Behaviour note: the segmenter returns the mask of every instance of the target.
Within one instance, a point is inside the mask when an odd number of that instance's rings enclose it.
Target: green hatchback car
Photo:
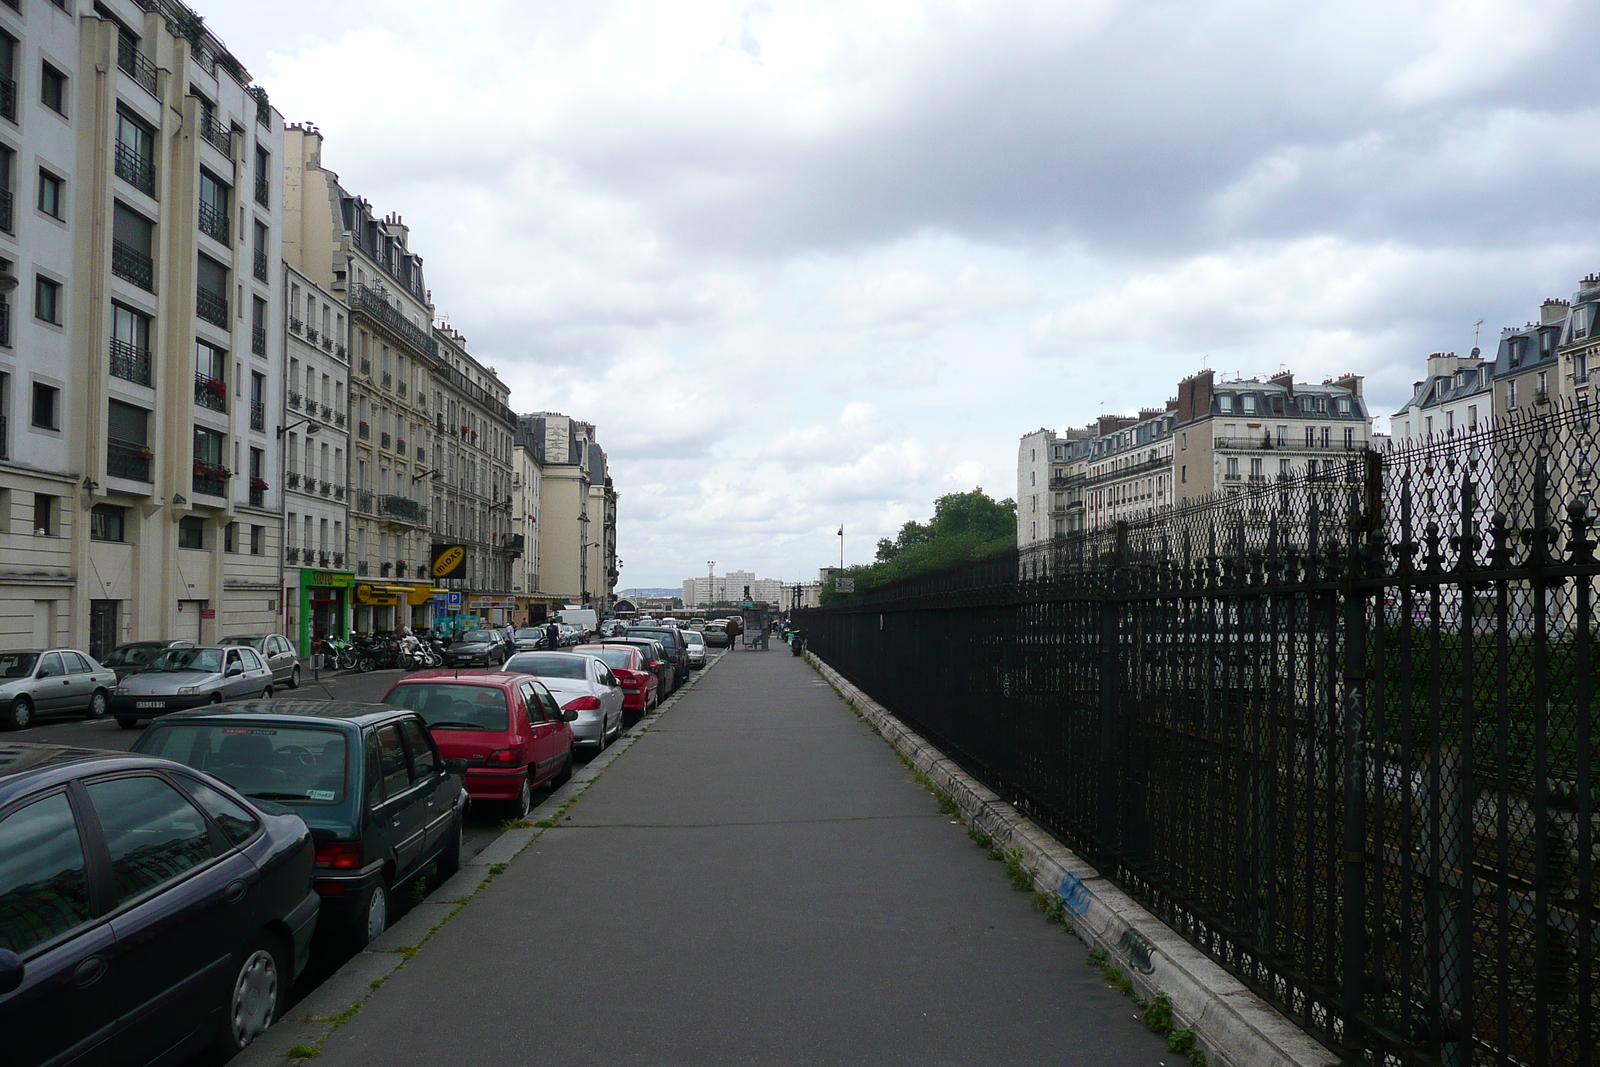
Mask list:
[[[464,787],[466,760],[444,759],[419,713],[403,707],[332,700],[274,699],[169,714],[153,722],[133,748],[142,754],[164,757],[214,775],[252,799],[292,809],[310,827],[315,845],[313,886],[321,899],[320,927],[361,948],[377,938],[387,926],[393,892],[432,865],[443,880],[459,869],[463,819],[469,798]]]

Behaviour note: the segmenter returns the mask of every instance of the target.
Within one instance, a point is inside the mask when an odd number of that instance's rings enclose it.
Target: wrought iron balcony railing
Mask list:
[[[263,356],[267,355],[267,329],[263,326],[254,326],[252,330],[252,353]]]
[[[197,373],[195,376],[194,395],[196,405],[215,411],[226,412],[226,384],[224,380]]]
[[[300,393],[291,391],[286,394],[286,401],[288,408],[297,409],[301,408],[302,398]]]
[[[120,142],[116,145],[114,157],[114,171],[117,176],[148,195],[154,195],[155,184],[154,165],[150,157],[142,155],[131,146]]]
[[[256,488],[252,486],[249,490],[249,503],[251,507],[261,508],[265,507],[265,490]]]
[[[14,233],[14,197],[10,189],[0,189],[0,230],[10,233]]]
[[[285,478],[287,488],[298,489],[301,483],[301,475],[297,472],[286,472]]]
[[[133,80],[153,96],[157,96],[157,68],[144,54],[139,51],[134,41],[122,36],[119,40],[118,55],[118,67],[133,78]]]
[[[146,386],[152,385],[151,368],[151,354],[148,349],[142,349],[116,338],[110,340],[109,365],[111,376]]]
[[[390,305],[379,293],[364,285],[357,284],[351,288],[351,309],[365,314],[382,326],[391,334],[431,358],[437,358],[437,342],[427,330],[408,319],[404,314]]]
[[[397,495],[384,494],[378,497],[378,514],[416,525],[427,525],[427,509],[416,501]]]
[[[153,260],[148,254],[119,240],[113,239],[111,264],[113,274],[149,292],[153,292]]]
[[[270,206],[270,180],[266,174],[257,174],[255,178],[254,189],[256,201],[263,206]]]
[[[228,304],[225,296],[210,291],[202,287],[196,287],[196,313],[201,319],[223,328],[228,328]]]
[[[253,257],[253,271],[254,277],[263,282],[268,281],[268,257],[266,251],[257,249]]]
[[[250,406],[250,424],[252,430],[265,432],[265,404],[261,402],[252,402]]]
[[[153,459],[150,449],[146,445],[107,439],[107,475],[147,483],[154,481],[151,474]]]
[[[16,84],[12,78],[0,78],[0,116],[16,122],[17,101]]]
[[[209,203],[200,202],[198,213],[198,221],[200,230],[220,243],[226,245],[230,243],[230,221],[227,212]]]
[[[211,114],[202,114],[200,123],[202,136],[208,142],[225,154],[231,154],[232,146],[231,131]]]

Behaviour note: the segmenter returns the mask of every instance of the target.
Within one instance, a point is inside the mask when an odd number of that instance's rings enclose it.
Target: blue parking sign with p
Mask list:
[[[462,593],[459,591],[450,591],[447,595],[447,604],[449,608],[456,609],[460,609],[462,605]]]

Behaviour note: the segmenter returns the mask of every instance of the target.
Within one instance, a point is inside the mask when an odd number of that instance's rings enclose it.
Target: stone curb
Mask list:
[[[546,827],[506,829],[476,856],[464,860],[460,871],[417,904],[369,946],[355,955],[257,1040],[228,1062],[228,1067],[284,1067],[301,1061],[289,1053],[296,1047],[317,1047],[353,1014],[441,928],[495,875],[494,866],[512,862]],[[696,672],[675,694],[582,768],[544,801],[558,814],[583,793],[603,772],[721,661],[720,654]]]
[[[1146,999],[1163,990],[1172,1001],[1174,1018],[1195,1030],[1197,1042],[1211,1061],[1234,1067],[1335,1067],[1342,1061],[1097,872],[1091,866],[1009,805],[810,651],[804,657],[911,765],[954,801],[966,823],[988,835],[998,849],[1018,849],[1038,891],[1060,897],[1081,939],[1115,959],[1132,981],[1139,996]]]

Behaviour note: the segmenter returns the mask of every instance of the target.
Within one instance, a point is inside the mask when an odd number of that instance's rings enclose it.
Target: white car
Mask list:
[[[701,633],[694,630],[685,630],[681,632],[687,646],[688,660],[691,669],[705,666],[707,659],[707,651],[705,641]]]
[[[507,672],[526,674],[538,678],[552,694],[563,710],[576,711],[579,717],[570,723],[575,745],[589,749],[597,755],[622,731],[624,719],[624,693],[620,682],[603,661],[591,655],[572,653],[538,651],[518,653],[510,658],[502,669]]]

